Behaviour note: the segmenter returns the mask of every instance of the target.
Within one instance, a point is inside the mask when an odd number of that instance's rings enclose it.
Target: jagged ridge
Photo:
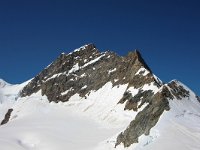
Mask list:
[[[190,95],[189,91],[179,84],[178,81],[173,81],[165,85],[156,78],[137,50],[129,53],[126,57],[121,57],[114,53],[109,51],[101,53],[93,44],[89,44],[82,47],[69,54],[61,54],[57,59],[34,78],[21,92],[21,96],[27,96],[32,94],[41,90],[43,95],[47,96],[49,101],[60,102],[58,101],[67,102],[73,95],[77,94],[87,99],[91,91],[97,91],[107,83],[111,81],[113,87],[127,84],[127,87],[122,98],[118,103],[118,105],[125,104],[124,110],[138,111],[142,106],[146,106],[136,116],[125,131],[120,133],[120,134],[117,138],[116,146],[123,142],[125,147],[129,147],[132,144],[138,142],[138,138],[143,134],[148,135],[152,127],[154,127],[165,110],[169,112],[169,99],[181,99]]]
[[[48,99],[55,102],[62,101],[67,101],[73,95],[77,93],[84,98],[91,90],[97,90],[110,81],[113,83],[113,86],[129,83],[129,86],[133,86],[136,88],[142,87],[145,83],[146,84],[153,82],[155,85],[160,86],[153,76],[149,68],[142,58],[138,51],[131,52],[125,57],[121,57],[114,53],[109,51],[102,53],[99,52],[93,44],[89,44],[82,47],[69,54],[61,54],[51,65],[46,68],[33,79],[21,92],[21,96],[26,96],[36,92],[41,89],[43,95],[47,95]],[[135,75],[140,68],[145,68],[141,71],[136,75]],[[142,74],[146,71],[147,75],[143,76]]]

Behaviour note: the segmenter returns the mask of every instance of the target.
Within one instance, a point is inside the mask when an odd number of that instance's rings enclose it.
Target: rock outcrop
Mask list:
[[[12,107],[11,109],[8,109],[7,113],[6,113],[4,118],[1,123],[1,125],[2,125],[6,124],[9,120],[12,112],[13,111]]]
[[[141,111],[137,114],[135,118],[129,125],[125,131],[120,133],[117,138],[116,144],[115,146],[120,145],[118,144],[123,143],[124,147],[128,147],[132,144],[138,142],[138,138],[143,134],[145,135],[149,135],[150,131],[151,128],[155,126],[163,112],[166,111],[170,111],[169,100],[173,100],[176,99],[181,100],[182,98],[189,97],[190,95],[189,91],[186,90],[178,81],[174,80],[166,85],[163,85],[157,93],[152,95],[153,94],[148,95],[142,94],[142,96],[145,96],[144,100],[149,104]],[[135,95],[135,99],[133,96],[133,100],[138,101],[140,98],[141,94],[139,91],[139,93]],[[139,98],[138,99],[138,94],[139,96]]]
[[[135,118],[130,123],[126,130],[120,133],[118,137],[117,136],[116,146],[122,143],[125,147],[129,147],[132,144],[138,142],[138,138],[142,135],[149,135],[151,128],[155,126],[163,112],[170,110],[169,101],[175,99],[181,99],[189,96],[190,92],[183,87],[179,82],[175,80],[167,84],[163,84],[152,72],[151,70],[145,62],[138,50],[128,53],[128,55],[124,57],[119,56],[113,52],[109,51],[100,53],[94,44],[89,44],[75,50],[71,53],[67,54],[62,53],[54,62],[47,67],[34,78],[32,80],[29,84],[25,86],[21,92],[21,96],[28,96],[41,90],[42,95],[46,95],[49,101],[60,102],[66,102],[75,94],[87,99],[87,97],[91,91],[96,91],[109,82],[111,82],[113,86],[119,86],[123,84],[127,84],[127,88],[118,104],[119,105],[124,104],[124,110],[134,111],[138,112]],[[143,107],[144,107],[139,113],[138,110]]]
[[[43,95],[46,95],[50,101],[58,102],[61,101],[63,102],[68,101],[71,96],[77,93],[82,97],[86,97],[90,92],[92,90],[97,90],[108,82],[112,82],[114,86],[122,84],[129,84],[129,87],[133,87],[137,88],[141,87],[145,84],[149,84],[153,82],[157,86],[161,86],[154,77],[150,69],[144,61],[138,51],[131,52],[125,57],[121,57],[114,53],[109,51],[102,53],[101,54],[98,50],[93,44],[89,44],[82,47],[69,54],[62,54],[50,65],[46,68],[33,79],[21,92],[21,96],[25,96],[30,95],[41,90]],[[143,73],[146,71],[147,73],[144,77]],[[140,71],[138,70],[144,68]]]

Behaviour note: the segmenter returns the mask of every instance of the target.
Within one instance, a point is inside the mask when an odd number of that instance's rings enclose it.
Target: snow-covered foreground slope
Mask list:
[[[81,98],[77,95],[73,96],[70,103],[50,103],[45,96],[41,96],[41,92],[36,93],[24,98],[18,97],[18,93],[24,85],[10,85],[3,89],[1,89],[2,95],[1,99],[3,99],[0,107],[2,114],[0,119],[3,120],[5,113],[9,108],[13,108],[9,123],[0,126],[0,148],[7,150],[21,150],[25,149],[48,150],[66,149],[75,150],[86,150],[93,149],[101,142],[111,137],[122,130],[122,125],[118,125],[113,128],[106,126],[113,121],[111,116],[111,120],[103,121],[106,117],[105,114],[109,112],[111,108],[115,108],[116,102],[109,102],[107,97],[111,96],[117,100],[122,96],[127,85],[112,89],[112,84],[110,82],[98,91],[90,94],[90,97],[83,103]],[[90,106],[94,104],[94,108]],[[112,118],[118,120],[114,118],[115,114]],[[128,124],[127,120],[126,126]]]
[[[21,84],[16,85],[12,85],[8,83],[1,79],[0,80],[0,117],[1,121],[2,119],[9,108],[11,108],[19,96],[19,91],[30,81],[25,82]]]
[[[124,104],[117,105],[127,87],[127,84],[113,87],[109,82],[100,89],[96,91],[92,91],[86,98],[82,98],[77,94],[70,98],[69,102],[61,103],[48,102],[46,96],[41,96],[40,91],[27,97],[22,98],[18,97],[18,93],[24,85],[8,85],[1,89],[1,99],[4,99],[0,105],[1,113],[0,119],[2,120],[8,108],[13,108],[10,120],[7,124],[0,126],[0,149],[5,150],[67,150],[123,150],[124,148],[122,144],[114,148],[117,135],[126,128],[130,121],[133,120],[137,113],[133,111],[124,110]],[[199,140],[200,142],[200,106],[198,101],[196,101],[195,95],[190,90],[190,97],[180,100],[169,100],[170,104],[170,111],[165,111],[162,115],[157,124],[151,130],[150,135],[146,136],[142,135],[139,139],[139,143],[131,145],[127,150],[166,150],[171,149],[175,150],[179,149],[184,150],[196,150],[200,149]]]
[[[176,99],[172,100],[169,100],[170,110],[171,111],[165,111],[162,115],[157,124],[151,130],[150,135],[147,136],[143,135],[139,138],[139,142],[136,144],[134,144],[127,148],[125,148],[127,150],[170,150],[168,149],[175,150],[199,150],[200,148],[200,143],[199,145],[200,137],[200,103],[197,101],[196,96],[193,92],[184,85],[180,83],[182,86],[190,92],[190,97],[187,97],[180,100]],[[113,137],[99,144],[99,146],[94,150],[99,150],[103,149],[108,150],[113,150],[115,145],[116,137],[117,136],[113,136]],[[124,149],[122,144],[115,148],[116,150],[120,150]]]
[[[1,149],[12,150],[34,149],[39,150],[47,150],[66,149],[75,150],[86,149],[84,150],[93,149],[99,142],[108,138],[118,131],[117,129],[106,129],[99,124],[92,120],[84,116],[84,117],[79,113],[74,113],[72,109],[68,109],[64,106],[52,103],[50,105],[46,100],[46,98],[42,98],[38,99],[38,96],[32,96],[32,97],[21,99],[13,107],[14,111],[10,122],[0,128],[0,145]]]
[[[10,95],[8,90],[4,89],[10,96],[6,99],[13,102],[8,105],[5,99],[1,104],[1,108],[6,108],[7,110],[10,106],[14,110],[11,115],[9,123],[6,124],[0,127],[0,149],[9,150],[21,150],[26,149],[47,150],[68,149],[75,150],[86,149],[84,150],[93,149],[99,142],[108,138],[119,131],[119,128],[106,128],[102,125],[82,114],[81,111],[74,111],[72,107],[66,106],[63,104],[49,103],[45,96],[41,96],[40,92],[34,94],[29,97],[22,98],[18,98],[17,101],[12,101],[15,94],[16,96],[19,91],[21,86],[11,86],[14,88],[9,87]],[[1,121],[3,118],[1,115]],[[15,91],[14,93],[11,91]]]
[[[178,107],[185,105],[184,106],[186,107],[178,108],[176,111],[177,105],[177,103],[171,101],[171,105],[173,109],[169,112],[165,112],[161,117],[157,125],[151,129],[150,135],[146,136],[143,135],[143,136],[139,138],[139,142],[138,144],[134,144],[128,148],[125,149],[128,150],[170,150],[168,149],[175,150],[179,150],[177,149],[186,150],[199,150],[200,148],[200,143],[199,145],[200,137],[200,111],[193,109],[188,109],[187,105],[191,108],[191,104],[188,105],[188,104],[187,99],[186,101],[178,103]],[[101,143],[96,150],[106,149],[107,150],[114,150],[114,148],[116,136],[114,136],[114,137]],[[116,148],[116,150],[120,150],[124,149],[122,144]],[[197,106],[193,105],[194,107],[195,108]],[[200,108],[197,109],[200,110]]]

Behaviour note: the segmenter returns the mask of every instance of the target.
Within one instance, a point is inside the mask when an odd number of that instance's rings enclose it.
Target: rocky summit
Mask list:
[[[99,51],[94,44],[89,44],[75,50],[71,53],[67,54],[62,53],[56,60],[41,72],[24,87],[20,94],[23,97],[28,96],[41,90],[42,94],[47,96],[49,101],[60,102],[67,102],[72,96],[76,94],[85,99],[89,96],[91,91],[97,91],[105,85],[106,83],[111,82],[113,87],[127,84],[127,88],[124,92],[123,97],[118,101],[118,105],[124,104],[124,110],[134,111],[136,112],[145,105],[144,109],[140,111],[125,130],[118,135],[115,145],[116,146],[123,142],[124,147],[128,147],[132,144],[138,142],[138,138],[142,135],[149,135],[151,128],[155,126],[163,112],[170,110],[169,101],[175,99],[180,99],[190,96],[190,92],[183,87],[178,81],[172,81],[169,83],[165,84],[153,74],[151,70],[143,59],[139,51],[137,50],[130,52],[125,57],[119,56],[115,53],[110,51],[102,52]]]
[[[77,93],[82,97],[87,97],[90,91],[99,89],[108,82],[112,82],[113,86],[116,86],[122,84],[128,84],[128,87],[138,88],[142,87],[146,84],[152,84],[160,88],[161,83],[154,77],[150,69],[147,65],[142,58],[140,53],[136,50],[130,53],[125,57],[121,57],[114,53],[109,51],[101,53],[93,44],[89,44],[82,47],[69,54],[62,53],[57,59],[34,78],[21,92],[21,96],[25,96],[30,95],[42,89],[42,95],[46,95],[48,97],[49,101],[53,101],[57,102],[61,101],[63,102],[68,101],[71,96]]]
[[[54,61],[31,80],[18,85],[12,85],[0,79],[0,116],[1,120],[0,133],[6,140],[4,141],[10,141],[11,148],[8,148],[8,144],[0,140],[0,145],[5,146],[0,148],[11,150],[17,148],[13,145],[17,145],[18,149],[50,149],[54,150],[59,149],[74,149],[78,150],[82,149],[105,150],[146,150],[163,149],[161,150],[176,149],[181,149],[185,150],[198,148],[200,127],[198,128],[200,121],[200,98],[186,86],[178,80],[173,80],[168,83],[162,82],[152,71],[146,63],[138,50],[131,51],[127,55],[122,57],[111,51],[102,52],[98,50],[94,44],[87,44],[67,54],[63,53]],[[189,146],[184,146],[176,141],[178,137],[182,141],[187,141]],[[10,134],[11,128],[12,130],[14,134]]]

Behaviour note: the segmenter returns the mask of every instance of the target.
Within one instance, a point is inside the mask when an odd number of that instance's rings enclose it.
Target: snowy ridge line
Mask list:
[[[91,45],[92,44],[88,44],[84,45],[80,47],[75,49],[71,52],[66,55],[70,55],[74,52],[77,52],[83,50],[85,50],[87,46]],[[64,54],[65,54],[65,53],[64,52]]]

